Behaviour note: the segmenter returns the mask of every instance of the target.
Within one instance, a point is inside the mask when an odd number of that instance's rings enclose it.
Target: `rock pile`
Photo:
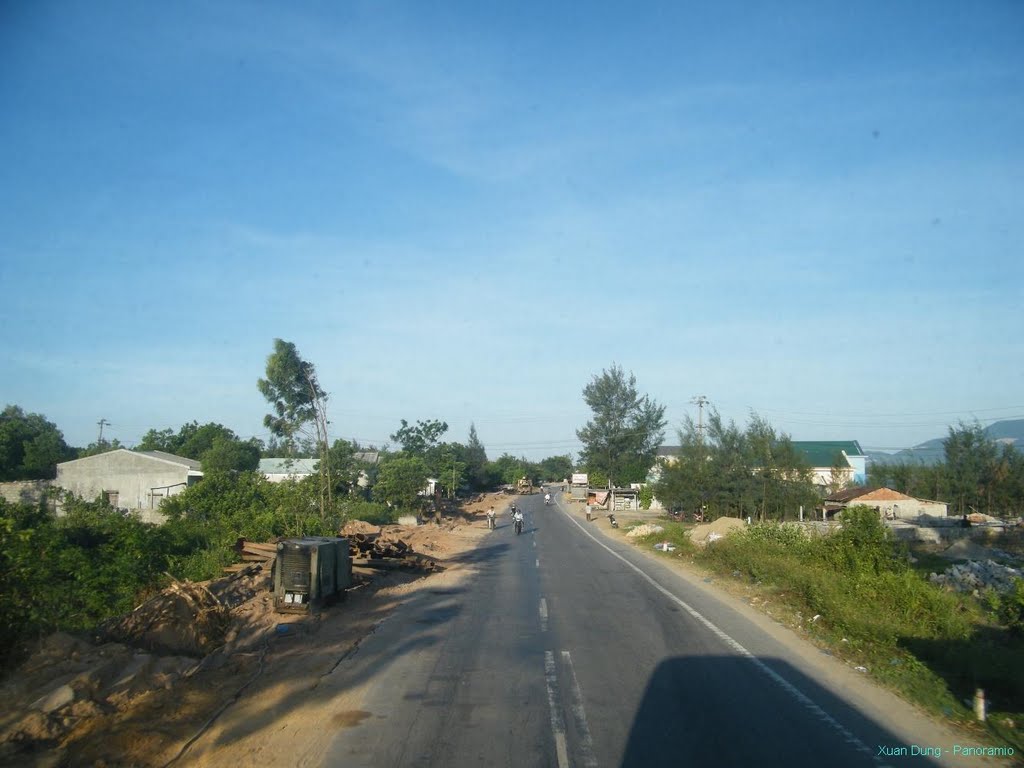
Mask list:
[[[989,588],[1002,592],[1009,592],[1013,587],[1015,580],[1024,577],[1024,572],[1020,569],[1002,565],[992,560],[970,561],[966,563],[954,565],[941,574],[933,573],[928,577],[932,583],[945,586],[958,592],[977,592]]]
[[[647,524],[641,524],[629,530],[626,534],[627,537],[643,537],[657,533],[662,533],[664,529],[661,525]]]

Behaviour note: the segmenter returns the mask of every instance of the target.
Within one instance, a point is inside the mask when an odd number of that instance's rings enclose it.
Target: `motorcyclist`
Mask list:
[[[495,510],[492,505],[487,511],[487,516],[488,528],[492,530],[495,528]]]
[[[545,505],[550,505],[551,501],[551,497],[550,493],[545,493],[544,500]]]
[[[517,533],[521,532],[524,521],[524,517],[522,511],[516,508],[513,514],[513,522],[516,528]]]

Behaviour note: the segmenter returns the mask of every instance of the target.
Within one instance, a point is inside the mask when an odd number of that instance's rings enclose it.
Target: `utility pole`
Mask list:
[[[703,458],[704,429],[703,420],[703,411],[704,407],[709,401],[707,397],[703,395],[696,395],[690,402],[696,404],[699,410],[697,432],[698,430],[698,439],[701,445],[701,453]],[[704,521],[706,516],[707,506],[705,498],[705,490],[703,481],[699,481],[699,488],[701,504],[700,511],[701,520]],[[704,471],[703,467],[700,471],[702,476]]]
[[[108,427],[111,423],[104,418],[101,418],[98,423],[99,431],[98,444],[103,444],[103,428],[106,424]]]
[[[691,399],[691,403],[698,405],[699,410],[698,421],[698,433],[699,439],[703,442],[704,433],[703,416],[703,410],[705,405],[709,403],[707,396],[699,395]]]

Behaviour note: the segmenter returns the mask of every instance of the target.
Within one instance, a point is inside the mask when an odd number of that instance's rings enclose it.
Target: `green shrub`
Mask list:
[[[106,618],[131,610],[140,595],[156,587],[169,564],[170,535],[158,527],[125,516],[101,502],[85,502],[66,499],[64,507],[66,515],[57,519],[44,508],[27,505],[13,505],[0,501],[0,628],[0,657],[7,662],[24,641],[56,630],[87,630]]]
[[[1000,623],[1007,627],[1011,634],[1017,637],[1024,637],[1024,579],[1016,579],[1010,592],[998,597],[996,614]]]
[[[865,506],[855,506],[842,512],[842,527],[836,532],[822,540],[825,546],[824,552],[829,563],[839,571],[847,574],[864,573],[902,572],[910,569],[904,545],[895,541],[875,510]]]
[[[653,487],[649,484],[645,484],[641,486],[639,493],[639,503],[642,510],[649,510],[654,498],[654,494]]]
[[[741,537],[752,543],[778,545],[784,547],[801,547],[807,542],[807,538],[801,529],[797,526],[768,522],[751,526],[731,535]]]
[[[361,520],[376,525],[384,525],[396,522],[400,515],[405,514],[397,508],[378,503],[360,500],[346,501],[343,506],[343,512],[346,520]],[[407,514],[415,514],[413,511]]]

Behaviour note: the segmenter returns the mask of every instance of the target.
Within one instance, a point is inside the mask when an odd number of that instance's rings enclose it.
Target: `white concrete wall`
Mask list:
[[[165,519],[157,510],[164,498],[182,492],[189,481],[189,471],[187,467],[125,450],[120,450],[59,464],[54,485],[88,501],[93,501],[103,493],[117,492],[117,508],[137,512],[141,518],[149,522],[161,522]]]
[[[288,480],[301,480],[312,475],[302,472],[296,472],[294,473],[265,473],[265,478],[272,483],[279,483]]]
[[[12,481],[0,483],[0,497],[13,504],[38,504],[54,482],[50,480],[28,480],[26,481]]]
[[[907,520],[916,520],[920,515],[925,514],[934,517],[943,517],[947,515],[947,507],[946,503],[915,499],[900,499],[898,500],[852,500],[848,506],[867,506],[873,508],[877,508],[884,519]]]

